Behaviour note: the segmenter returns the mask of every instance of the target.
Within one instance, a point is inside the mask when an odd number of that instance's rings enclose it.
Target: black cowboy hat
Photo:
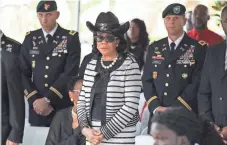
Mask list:
[[[126,33],[129,28],[129,22],[123,23],[125,24],[120,25],[118,18],[111,12],[101,12],[98,16],[96,20],[96,22],[94,26],[91,22],[87,21],[86,24],[90,31],[92,31],[94,33],[101,32],[106,33],[110,33],[117,36]]]

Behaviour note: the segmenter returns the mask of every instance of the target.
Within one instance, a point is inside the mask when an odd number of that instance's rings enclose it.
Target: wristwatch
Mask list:
[[[46,97],[44,97],[45,101],[48,103],[50,103],[50,100]]]

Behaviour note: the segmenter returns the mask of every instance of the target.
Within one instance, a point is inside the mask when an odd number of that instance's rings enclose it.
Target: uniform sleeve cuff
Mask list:
[[[174,105],[177,106],[184,106],[186,108],[190,111],[192,111],[192,109],[190,105],[180,96],[179,96],[175,102]]]
[[[53,87],[50,87],[50,88],[46,95],[44,96],[47,97],[50,101],[50,102],[54,107],[58,102],[58,100],[63,98],[63,96],[58,90]]]
[[[36,90],[32,91],[32,92],[28,94],[26,92],[25,96],[28,101],[29,104],[32,105],[33,105],[33,102],[37,99],[42,97],[38,94],[37,90]],[[27,95],[26,96],[26,94],[27,94]]]
[[[153,113],[155,109],[159,107],[160,106],[162,106],[160,104],[157,96],[152,96],[147,102],[147,103],[150,113]]]

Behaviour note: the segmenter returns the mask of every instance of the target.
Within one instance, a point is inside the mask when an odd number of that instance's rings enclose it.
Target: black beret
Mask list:
[[[50,1],[42,0],[38,3],[37,8],[37,12],[49,12],[57,10],[57,5],[55,1],[54,0]]]
[[[173,3],[173,4],[168,5],[165,9],[162,14],[162,18],[164,18],[168,15],[184,15],[186,10],[185,6],[181,4],[177,3]]]

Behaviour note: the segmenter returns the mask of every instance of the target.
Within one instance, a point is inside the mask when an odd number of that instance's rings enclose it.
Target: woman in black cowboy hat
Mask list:
[[[94,38],[95,42],[93,46],[96,50],[95,54],[87,66],[84,75],[83,85],[78,102],[77,107],[78,118],[82,131],[82,133],[92,145],[96,145],[99,144],[104,145],[108,144],[123,145],[123,144],[134,145],[135,141],[136,128],[136,124],[138,120],[138,104],[141,88],[141,79],[139,67],[135,59],[126,53],[126,49],[127,45],[124,39],[124,33],[128,30],[129,26],[128,22],[122,25],[120,25],[117,17],[113,13],[109,12],[106,13],[102,12],[99,15],[94,25],[87,21],[87,26],[94,34]]]

